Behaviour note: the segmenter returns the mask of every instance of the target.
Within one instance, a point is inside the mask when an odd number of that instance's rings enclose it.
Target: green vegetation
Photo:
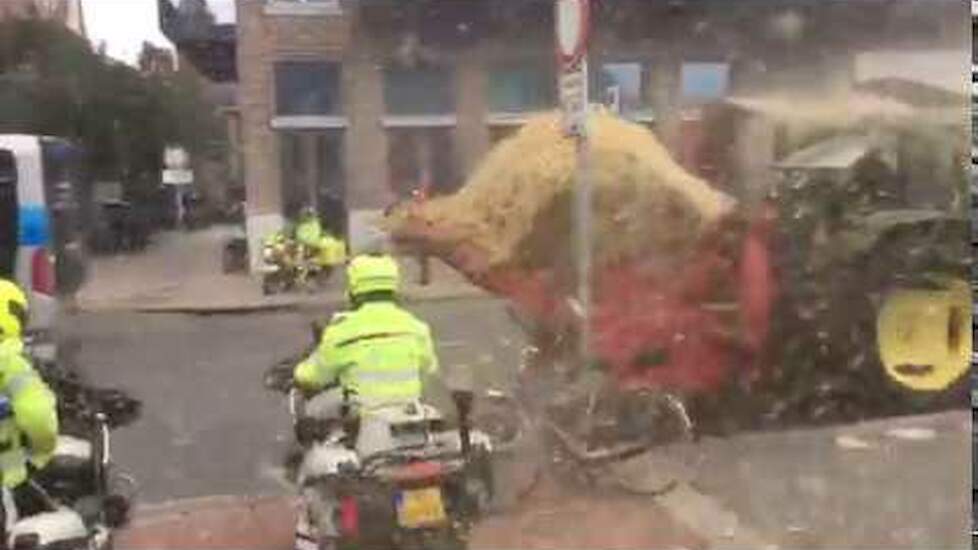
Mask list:
[[[143,74],[137,69],[113,60],[96,51],[83,39],[54,23],[37,19],[13,19],[0,22],[0,132],[36,133],[74,139],[86,149],[89,174],[94,178],[123,181],[132,193],[134,186],[156,187],[163,151],[165,144],[180,143],[193,154],[209,147],[222,138],[220,121],[204,100],[197,76],[187,70],[166,74]]]

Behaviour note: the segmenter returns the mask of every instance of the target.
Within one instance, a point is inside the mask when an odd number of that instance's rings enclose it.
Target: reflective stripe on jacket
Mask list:
[[[358,402],[366,407],[415,400],[421,397],[423,376],[437,371],[438,366],[429,327],[409,313],[391,302],[372,302],[363,305],[356,310],[337,317],[325,330],[319,348],[295,370],[295,382],[301,388],[316,392],[337,379],[344,388],[354,391]]]

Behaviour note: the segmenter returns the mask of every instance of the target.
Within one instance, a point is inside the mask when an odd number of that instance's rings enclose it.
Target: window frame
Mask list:
[[[340,0],[266,0],[264,7],[264,14],[272,16],[305,16],[342,15],[344,12]]]

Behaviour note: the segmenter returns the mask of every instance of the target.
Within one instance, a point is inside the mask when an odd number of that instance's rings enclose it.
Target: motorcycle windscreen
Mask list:
[[[12,279],[14,277],[18,243],[19,212],[18,207],[17,182],[17,171],[14,155],[9,151],[0,149],[0,278]]]

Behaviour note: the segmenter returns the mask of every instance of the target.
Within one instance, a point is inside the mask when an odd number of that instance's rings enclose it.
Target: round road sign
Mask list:
[[[566,67],[576,64],[583,56],[587,47],[589,28],[589,0],[556,0],[556,31],[558,55]]]

